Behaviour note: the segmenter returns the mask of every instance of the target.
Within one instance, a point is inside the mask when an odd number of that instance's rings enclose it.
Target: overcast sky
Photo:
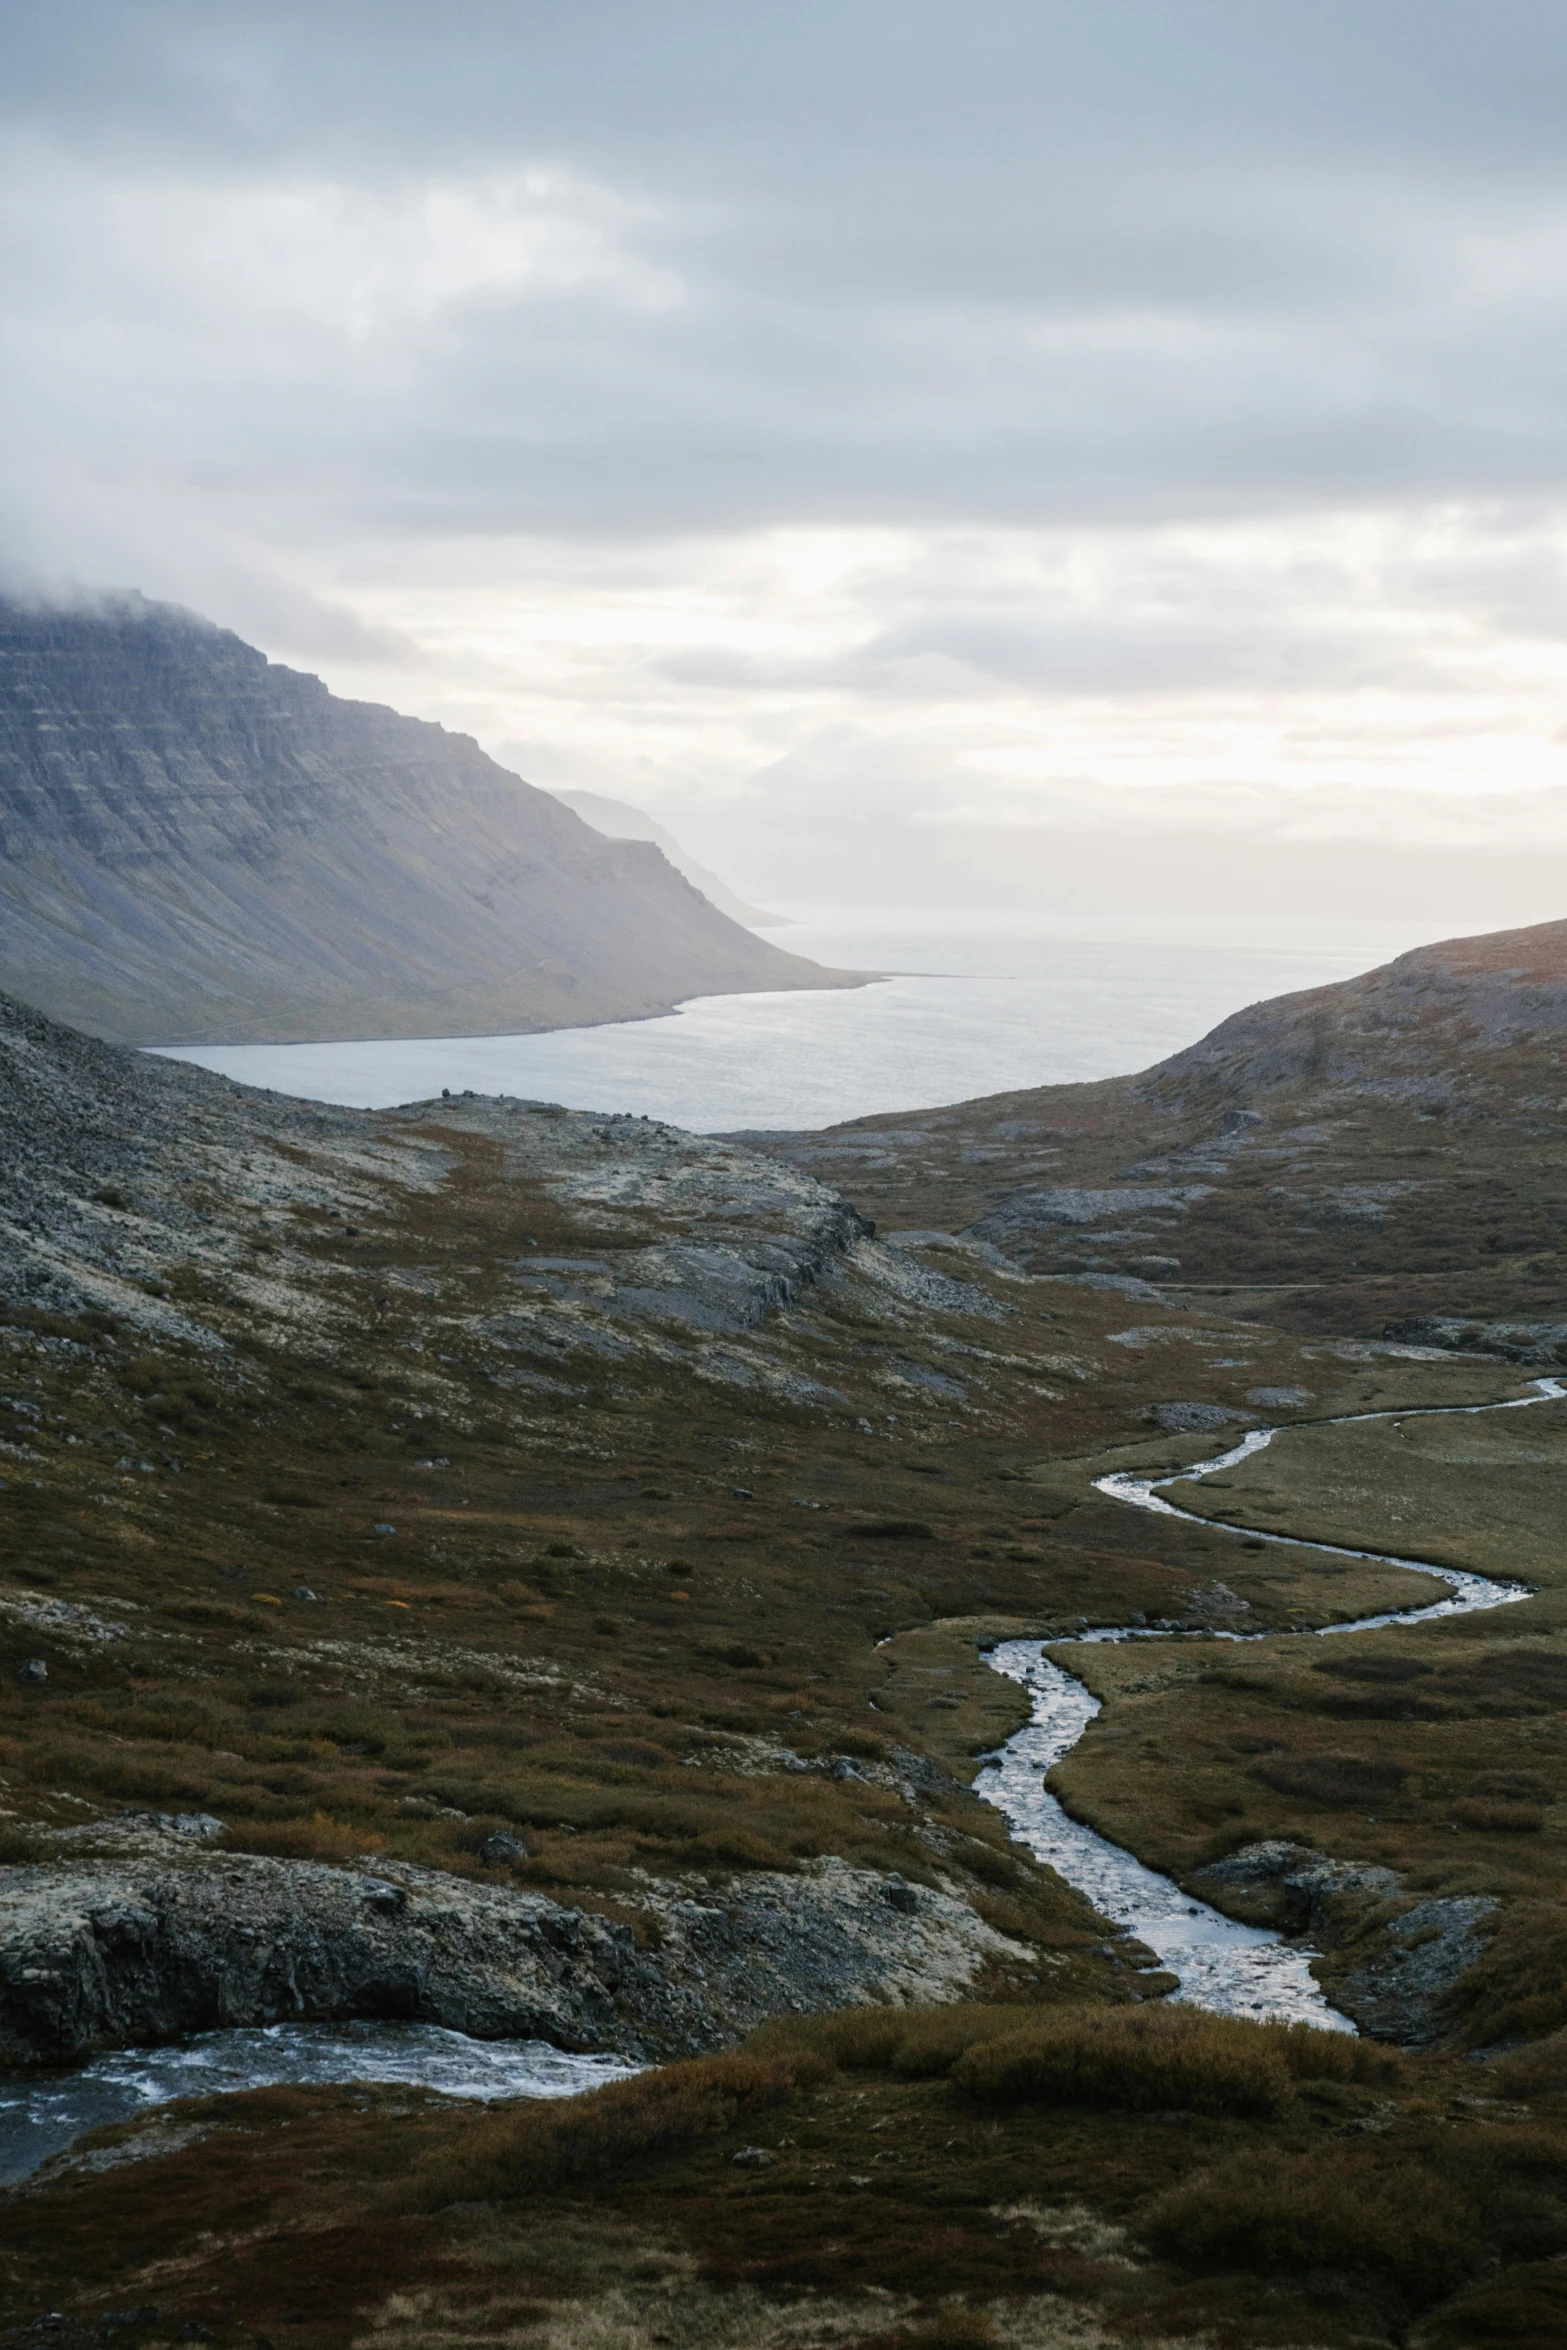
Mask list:
[[[312,0],[8,0],[0,97],[0,514],[16,579],[132,586],[189,603],[335,685],[467,728],[534,778],[636,798],[766,888],[772,842],[825,845],[874,824],[984,896],[984,844],[1126,828],[1501,852],[1567,879],[1567,19],[1532,0],[886,0],[550,0]]]

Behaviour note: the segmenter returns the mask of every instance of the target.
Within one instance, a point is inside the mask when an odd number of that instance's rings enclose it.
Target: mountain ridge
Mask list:
[[[497,765],[471,739],[374,704],[341,700],[316,679],[270,662],[232,633],[173,607],[127,599],[39,610],[0,602],[0,985],[73,1025],[129,1043],[251,1042],[522,1031],[661,1014],[689,995],[855,983],[759,939],[710,905],[650,844],[605,839],[558,802]]]
[[[754,930],[787,926],[790,918],[759,908],[730,888],[716,873],[689,854],[674,836],[643,809],[618,798],[583,789],[550,786],[552,795],[607,838],[650,841],[713,904],[733,919]]]

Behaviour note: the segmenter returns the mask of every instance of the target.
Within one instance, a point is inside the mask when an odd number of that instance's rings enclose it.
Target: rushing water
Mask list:
[[[0,2181],[24,2176],[85,2131],[133,2116],[167,2100],[287,2083],[401,2083],[474,2099],[571,2096],[638,2069],[613,2055],[571,2055],[541,2041],[480,2041],[430,2024],[287,2024],[207,2033],[170,2047],[112,2053],[71,2071],[0,2079]],[[990,1652],[992,1666],[1031,1689],[1034,1713],[976,1779],[977,1792],[1004,1812],[1016,1836],[1180,1978],[1178,1997],[1221,2013],[1296,2020],[1351,2032],[1354,2024],[1329,2006],[1310,1973],[1311,1948],[1229,1919],[1067,1814],[1044,1784],[1045,1773],[1068,1753],[1100,1710],[1099,1701],[1037,1641],[1012,1640]],[[1442,1601],[1320,1628],[1324,1637],[1491,1608],[1527,1598],[1529,1589],[1403,1557],[1218,1525],[1245,1538],[1406,1568],[1452,1586]],[[1166,1474],[1115,1473],[1096,1481],[1097,1489],[1122,1502],[1214,1529],[1216,1523],[1167,1502],[1159,1488],[1236,1465],[1268,1445],[1278,1429],[1258,1429],[1215,1458]],[[1536,1392],[1498,1404],[1443,1409],[1478,1413],[1567,1398],[1567,1386],[1545,1377],[1531,1383]],[[1127,1626],[1086,1632],[1083,1643],[1173,1637],[1154,1628]],[[1200,1637],[1247,1642],[1281,1635],[1225,1633]],[[1355,1420],[1425,1416],[1396,1411],[1350,1415]]]
[[[570,2097],[639,2069],[615,2056],[571,2054],[542,2041],[481,2041],[434,2025],[354,2022],[343,2024],[287,2024],[209,2032],[168,2047],[113,2052],[71,2071],[0,2079],[0,2181],[26,2175],[85,2131],[128,2119],[166,2101],[276,2085],[360,2082],[406,2084],[471,2099]]]
[[[1419,925],[1212,917],[1152,920],[874,908],[798,908],[799,921],[770,935],[784,948],[832,966],[900,974],[868,988],[695,998],[667,1017],[532,1034],[280,1045],[174,1046],[169,1051],[245,1082],[367,1108],[468,1089],[558,1102],[572,1108],[645,1114],[699,1131],[751,1128],[796,1129],[1044,1084],[1098,1078],[1146,1065],[1190,1042],[1247,1002],[1350,976],[1430,936]]]
[[[1177,1997],[1219,2012],[1300,2021],[1352,2032],[1353,2023],[1329,2006],[1309,1970],[1313,1949],[1227,1918],[1066,1813],[1044,1784],[1044,1775],[1073,1748],[1101,1707],[1098,1700],[1036,1640],[1001,1643],[988,1658],[995,1669],[1030,1689],[1033,1716],[976,1779],[976,1791],[1003,1811],[1017,1839],[1089,1897],[1098,1911],[1154,1950],[1161,1964],[1181,1979]],[[1529,1597],[1529,1588],[1390,1554],[1229,1527],[1180,1509],[1163,1497],[1160,1487],[1235,1466],[1270,1444],[1277,1428],[1255,1430],[1222,1454],[1167,1475],[1118,1472],[1095,1481],[1098,1490],[1122,1502],[1242,1537],[1408,1569],[1449,1584],[1449,1595],[1434,1603],[1323,1627],[1317,1636],[1340,1636],[1396,1623],[1408,1624],[1515,1603]],[[1567,1398],[1567,1388],[1550,1377],[1531,1382],[1534,1394],[1484,1406],[1441,1408],[1471,1415]],[[1172,1637],[1155,1629],[1129,1626],[1086,1632],[1083,1643]],[[1430,1415],[1406,1410],[1348,1415],[1347,1420],[1402,1419]],[[1199,1636],[1247,1642],[1281,1635],[1218,1633]]]

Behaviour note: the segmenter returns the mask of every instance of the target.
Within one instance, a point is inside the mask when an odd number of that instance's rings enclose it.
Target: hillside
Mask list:
[[[1215,1298],[1289,1328],[1378,1334],[1390,1325],[1429,1324],[1438,1342],[1472,1324],[1511,1351],[1553,1353],[1567,1337],[1567,1260],[1560,1229],[1562,1155],[1567,1139],[1567,921],[1422,947],[1362,977],[1264,1002],[1235,1014],[1194,1045],[1140,1075],[994,1096],[929,1112],[869,1118],[817,1133],[765,1138],[770,1151],[847,1189],[882,1225],[972,1232],[1033,1272],[1151,1280],[1181,1296]]]
[[[1528,1392],[1510,1358],[1286,1326],[1302,1281],[1226,1294],[1089,1270],[1071,1247],[1109,1212],[1085,1195],[1159,1135],[1220,1172],[1121,1178],[1127,1225],[1201,1214],[1256,1115],[1342,1193],[1403,1128],[1357,1125],[1408,1039],[1376,978],[1372,1010],[1263,1008],[1236,1055],[1206,1047],[1053,1121],[993,1103],[838,1135],[845,1189],[762,1149],[629,1118],[467,1094],[370,1113],[287,1099],[87,1037],[0,998],[0,2061],[62,2096],[82,2054],[293,2018],[390,2019],[648,2059],[638,2081],[558,2105],[475,2106],[393,2080],[185,2097],[97,2131],[0,2196],[0,2326],[62,2350],[290,2344],[709,2341],[728,2350],[980,2350],[980,2345],[1461,2346],[1558,2337],[1567,2237],[1561,1832],[1567,1823],[1567,1576],[1559,1536],[1567,1405],[1469,1415]],[[1233,1917],[1303,1932],[1328,1993],[1378,2041],[1296,2033],[1165,2004],[1174,1980],[981,1800],[976,1774],[1027,1709],[988,1657],[1007,1638],[1044,1641],[1101,1708],[1049,1778],[1070,1814]],[[1482,964],[1438,966],[1438,1048],[1456,1067],[1441,1167],[1453,1297],[1489,1261],[1483,1182],[1525,1133],[1546,1014]],[[1313,1631],[1430,1599],[1432,1579],[1313,1539],[1525,1581],[1520,1604],[1320,1641]],[[1113,1468],[1176,1474],[1265,1416],[1280,1435],[1221,1480],[1180,1482],[1186,1518],[1127,1508],[1095,1483]],[[1021,1195],[1037,1224],[873,1232],[863,1206],[900,1183],[980,1224]],[[1083,1182],[1048,1199],[1027,1152],[1082,1146]],[[1363,1058],[1322,1078],[1316,1037],[1355,1021]],[[1488,1028],[1468,988],[1505,990]]]
[[[650,841],[709,901],[736,921],[753,928],[786,927],[788,918],[755,906],[730,889],[722,879],[689,854],[668,831],[644,811],[618,799],[588,790],[559,788],[552,794],[593,828],[611,838]]]
[[[35,609],[0,603],[0,985],[89,1031],[129,1042],[246,1042],[520,1031],[658,1014],[690,995],[844,984],[852,977],[779,952],[709,904],[650,843],[610,840],[488,758],[470,739],[378,706],[339,699],[313,678],[269,662],[235,636],[180,610],[131,598],[87,608]]]

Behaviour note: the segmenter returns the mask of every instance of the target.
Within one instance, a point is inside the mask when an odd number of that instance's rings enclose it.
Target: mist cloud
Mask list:
[[[1310,794],[1330,831],[1373,793],[1474,801],[1479,838],[1516,845],[1563,778],[1567,623],[1567,119],[1557,10],[1517,1],[1262,9],[1238,0],[980,0],[972,7],[815,0],[786,12],[614,0],[304,5],[69,1],[16,15],[0,99],[0,524],[14,577],[133,587],[188,603],[336,682],[526,749],[537,776],[641,797],[718,849],[751,825],[1114,826],[1129,805],[1253,838],[1243,795]]]

